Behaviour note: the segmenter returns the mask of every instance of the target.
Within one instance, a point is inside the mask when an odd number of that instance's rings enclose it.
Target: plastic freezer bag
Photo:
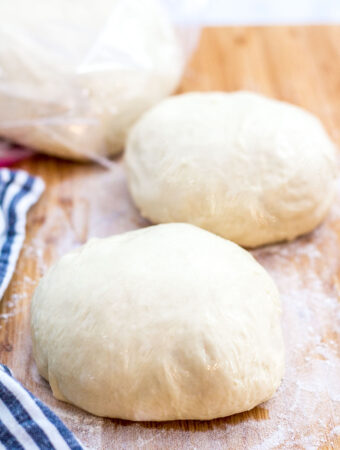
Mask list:
[[[102,160],[119,152],[123,147],[127,130],[141,113],[175,89],[183,71],[185,56],[176,34],[160,4],[154,0],[0,0],[0,136],[45,152],[65,158]]]

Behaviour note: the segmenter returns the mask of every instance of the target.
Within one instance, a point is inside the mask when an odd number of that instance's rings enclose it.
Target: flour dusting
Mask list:
[[[207,449],[243,448],[248,436],[253,443],[251,450],[294,449],[302,448],[314,450],[331,443],[336,447],[340,433],[340,306],[339,298],[340,286],[340,226],[340,181],[336,201],[326,221],[314,232],[290,242],[265,247],[252,251],[253,255],[268,271],[278,285],[282,303],[282,322],[286,351],[286,370],[281,386],[272,399],[261,406],[268,413],[263,420],[257,419],[250,413],[241,414],[225,419],[219,419],[203,423],[193,422],[196,431],[191,431],[184,425],[172,427],[170,422],[155,426],[151,424],[127,423],[120,421],[96,418],[91,426],[91,434],[87,430],[88,416],[73,412],[63,418],[83,441],[92,448],[112,448],[104,442],[115,442],[115,448],[122,449],[149,448],[156,449],[159,442],[167,443],[169,447],[176,441],[176,448]]]
[[[27,327],[27,340],[22,342],[24,349],[11,367],[16,375],[26,380],[27,386],[53,409],[89,449],[153,449],[166,448],[216,450],[245,448],[248,442],[252,442],[251,450],[294,449],[317,449],[325,445],[340,446],[340,191],[339,179],[337,196],[331,211],[324,223],[312,233],[290,242],[256,249],[251,253],[267,269],[279,288],[282,304],[282,322],[286,351],[286,370],[281,386],[272,399],[260,406],[263,413],[256,415],[252,411],[225,418],[204,422],[192,422],[189,429],[187,422],[154,424],[150,423],[137,423],[99,418],[53,398],[49,386],[39,375],[31,355],[31,344]],[[115,175],[100,172],[92,178],[86,175],[82,181],[78,177],[78,191],[74,195],[77,200],[72,207],[72,198],[66,195],[69,190],[67,178],[58,188],[62,194],[60,205],[54,208],[39,228],[39,232],[24,245],[21,258],[33,267],[31,277],[27,275],[11,284],[11,296],[7,300],[5,313],[0,316],[0,326],[23,308],[28,308],[30,299],[38,280],[55,260],[67,251],[80,245],[92,236],[102,237],[146,225],[129,199],[123,174],[120,168]],[[98,190],[104,195],[98,197]],[[51,195],[60,195],[53,191]]]

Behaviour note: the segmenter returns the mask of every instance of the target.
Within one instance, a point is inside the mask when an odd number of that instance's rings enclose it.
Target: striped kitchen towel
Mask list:
[[[51,410],[22,386],[12,375],[9,369],[0,363],[0,449],[20,450],[55,449],[83,449],[82,445]],[[44,189],[44,183],[40,178],[32,176],[21,170],[11,170],[3,167],[0,171],[0,300],[5,291],[13,274],[18,257],[25,237],[26,215],[29,209],[40,197]]]
[[[44,189],[44,183],[39,177],[33,177],[24,171],[20,170],[11,170],[3,167],[0,171],[0,299],[1,299],[12,277],[19,254],[25,237],[26,215],[30,207],[37,202]]]
[[[0,449],[21,450],[55,450],[80,450],[85,449],[75,437],[52,411],[22,386],[18,381],[13,378],[9,369],[0,363]]]

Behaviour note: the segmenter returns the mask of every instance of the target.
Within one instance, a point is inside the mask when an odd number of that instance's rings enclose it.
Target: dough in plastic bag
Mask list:
[[[24,0],[11,0],[0,3],[1,24],[0,29],[0,136],[48,153],[65,158],[101,160],[104,156],[111,156],[122,150],[127,130],[141,113],[174,90],[180,78],[184,63],[184,57],[175,32],[159,4],[154,0],[48,0],[36,0],[28,2]]]

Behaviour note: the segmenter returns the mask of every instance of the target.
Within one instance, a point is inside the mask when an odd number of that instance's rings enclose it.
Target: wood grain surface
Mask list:
[[[286,372],[282,385],[273,399],[248,412],[208,422],[188,421],[160,423],[139,423],[98,418],[54,399],[47,383],[39,377],[32,358],[29,324],[29,307],[32,294],[39,279],[56,258],[94,236],[106,236],[148,225],[137,212],[128,194],[121,156],[116,160],[112,171],[93,165],[82,165],[42,156],[37,156],[16,165],[44,178],[47,187],[42,199],[29,213],[26,239],[14,277],[1,304],[0,327],[0,360],[11,368],[19,380],[53,409],[90,449],[213,449],[340,448],[340,305],[339,301],[340,277],[340,184],[334,204],[326,220],[317,230],[290,243],[264,247],[251,252],[263,264],[278,284],[283,304],[283,325],[286,347]],[[320,27],[211,28],[204,30],[200,44],[185,74],[179,91],[248,89],[303,106],[320,117],[336,143],[340,144],[340,27]]]

